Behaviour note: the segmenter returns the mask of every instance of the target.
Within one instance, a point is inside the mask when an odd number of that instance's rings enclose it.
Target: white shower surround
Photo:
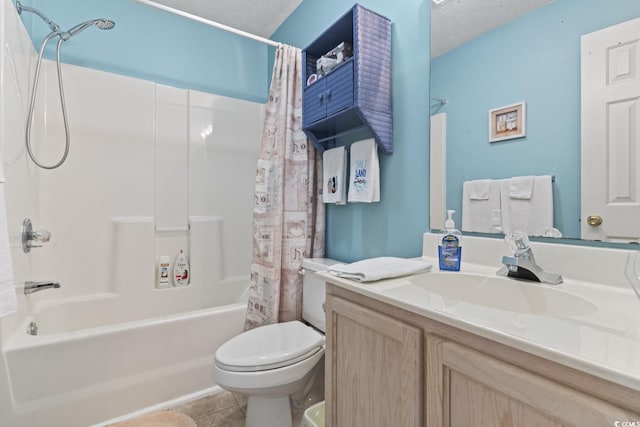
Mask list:
[[[64,64],[63,69],[71,136],[70,157],[61,168],[50,171],[38,170],[27,158],[23,143],[28,97],[37,55],[11,1],[0,0],[0,39],[3,49],[0,59],[0,146],[7,176],[7,212],[16,282],[31,280],[58,280],[63,287],[25,296],[18,292],[18,312],[0,320],[0,425],[36,425],[50,418],[69,426],[98,423],[174,399],[209,391],[215,386],[208,366],[218,345],[241,331],[245,307],[243,291],[248,287],[251,244],[252,189],[265,105],[161,85],[151,82]],[[44,163],[52,163],[61,151],[64,138],[53,61],[44,61],[33,135],[35,150]],[[155,261],[160,254],[173,256],[182,248],[190,257],[192,281],[189,287],[155,290]],[[26,255],[21,251],[19,228],[24,217],[31,217],[35,227],[52,231],[52,241]],[[54,362],[38,364],[38,369],[52,370],[48,377],[33,377],[34,363],[28,361],[50,356]],[[41,336],[27,336],[24,328],[32,319],[39,323]],[[81,418],[68,410],[73,406],[88,408]],[[127,354],[135,354],[137,368],[132,371]],[[176,351],[169,351],[166,340],[172,336]],[[105,357],[115,352],[123,357]]]

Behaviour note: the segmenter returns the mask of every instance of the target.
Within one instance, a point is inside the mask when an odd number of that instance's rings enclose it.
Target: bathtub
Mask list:
[[[183,400],[202,396],[218,389],[212,377],[213,355],[220,345],[243,330],[247,301],[241,294],[247,287],[234,287],[239,291],[226,296],[228,300],[213,308],[187,307],[185,301],[191,301],[191,305],[204,303],[187,294],[199,291],[195,288],[155,291],[149,301],[122,298],[115,294],[105,294],[60,301],[34,309],[32,314],[27,316],[3,348],[17,426],[86,426],[104,423],[134,413],[138,414]],[[39,328],[37,336],[26,334],[28,325],[35,321]]]

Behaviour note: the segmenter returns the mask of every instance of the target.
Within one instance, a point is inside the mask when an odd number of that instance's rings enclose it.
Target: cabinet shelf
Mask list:
[[[320,152],[335,144],[335,138],[366,128],[385,154],[393,153],[391,94],[391,22],[386,18],[357,4],[302,51],[303,73],[303,110],[302,115],[303,129]],[[316,61],[343,41],[353,46],[353,56],[322,77],[307,86],[308,77],[316,73]]]

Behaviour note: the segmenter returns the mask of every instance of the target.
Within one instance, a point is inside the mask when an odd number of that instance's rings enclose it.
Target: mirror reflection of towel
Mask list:
[[[484,180],[464,181],[463,186],[462,215],[461,231],[475,232],[494,233],[501,224],[500,212],[501,208],[500,201],[500,183],[496,180]]]
[[[519,180],[507,179],[501,181],[501,199],[503,223],[503,231],[506,233],[514,231],[521,231],[530,236],[543,236],[546,229],[553,227],[553,217],[554,207],[551,175],[535,176],[529,192],[529,186],[530,180],[525,177]],[[530,198],[526,198],[530,194]]]

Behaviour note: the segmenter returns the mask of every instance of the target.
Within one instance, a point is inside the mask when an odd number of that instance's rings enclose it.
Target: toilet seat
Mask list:
[[[323,335],[312,328],[298,321],[281,323],[263,326],[244,332],[228,341],[220,347],[216,353],[215,360],[216,365],[224,370],[238,372],[253,372],[274,369],[294,364],[306,359],[323,350],[325,340]]]

